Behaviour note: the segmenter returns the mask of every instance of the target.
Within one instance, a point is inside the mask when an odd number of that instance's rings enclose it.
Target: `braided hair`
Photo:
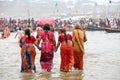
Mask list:
[[[50,28],[49,24],[45,24],[43,27],[43,30],[48,31],[50,30]]]
[[[67,37],[66,30],[65,28],[61,28],[61,33],[64,33],[64,37],[67,44],[67,39],[68,41]]]
[[[28,37],[29,41],[31,39],[30,34],[30,29],[27,29],[26,28],[25,33]]]

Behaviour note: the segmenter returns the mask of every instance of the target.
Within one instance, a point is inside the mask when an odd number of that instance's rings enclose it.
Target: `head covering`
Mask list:
[[[36,30],[37,32],[42,31],[42,28],[41,27],[37,27]]]
[[[60,32],[63,33],[67,32],[66,31],[66,29],[67,28],[64,27],[60,28]]]
[[[80,29],[80,24],[76,23],[78,24],[75,24],[74,29]]]

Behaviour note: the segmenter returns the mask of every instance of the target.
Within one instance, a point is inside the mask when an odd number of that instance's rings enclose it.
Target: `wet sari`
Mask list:
[[[73,52],[74,54],[74,68],[76,68],[80,70],[83,70],[83,66],[84,60],[83,62],[84,52],[84,43],[86,39],[86,35],[84,31],[77,29],[75,29],[72,34],[74,46]]]
[[[60,35],[58,39],[61,43],[60,51],[61,59],[60,67],[60,71],[66,72],[70,72],[71,71],[74,64],[73,50],[73,47],[71,41],[72,43],[72,36],[70,34],[68,35],[67,36],[68,41],[66,43],[65,40],[64,35]]]
[[[35,60],[36,52],[34,47],[33,44],[35,42],[35,38],[33,37],[32,36],[31,41],[28,41],[28,38],[26,36],[22,36],[20,40],[21,46],[22,44],[21,49],[21,53],[20,51],[21,57],[21,72],[32,72],[32,71],[36,72]]]
[[[52,67],[53,69],[53,64],[54,50],[54,45],[55,47],[53,39],[54,35],[54,33],[52,32],[46,33],[45,31],[41,31],[40,34],[42,40],[41,47],[42,49],[40,59],[40,63],[41,67],[43,70],[47,70],[48,72],[51,71]],[[46,39],[47,35],[49,39],[48,38],[49,41],[47,45],[48,46],[44,46],[46,45]],[[49,46],[48,47],[48,48],[45,47]],[[49,47],[50,44],[50,49]]]

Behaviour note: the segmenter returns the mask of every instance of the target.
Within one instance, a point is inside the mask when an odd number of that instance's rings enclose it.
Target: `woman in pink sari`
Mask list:
[[[39,41],[36,43],[40,43],[41,45],[41,52],[40,61],[41,67],[43,70],[47,70],[49,73],[53,67],[53,61],[54,53],[55,45],[56,45],[54,33],[50,31],[50,29],[49,24],[45,24],[43,28],[43,31],[40,32],[39,37],[37,40]]]

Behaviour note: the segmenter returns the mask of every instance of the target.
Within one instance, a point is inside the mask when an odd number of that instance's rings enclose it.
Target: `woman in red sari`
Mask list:
[[[39,37],[37,40],[38,46],[40,42],[41,46],[41,50],[40,63],[41,67],[43,70],[47,70],[49,73],[53,67],[53,63],[54,51],[56,45],[54,33],[51,31],[50,32],[50,28],[49,24],[45,24],[43,27],[43,31],[40,32]]]
[[[76,23],[75,28],[72,33],[73,40],[74,50],[73,49],[74,53],[74,68],[79,70],[83,70],[83,65],[84,51],[84,42],[88,41],[87,40],[85,31],[83,30],[82,29],[78,23],[77,25]]]
[[[59,37],[58,38],[58,42],[56,48],[56,52],[61,43],[60,52],[61,58],[60,71],[65,72],[70,72],[71,71],[74,64],[73,50],[72,41],[72,36],[70,34],[66,34],[66,32],[65,28],[62,28],[60,31]]]
[[[21,66],[21,72],[36,72],[35,60],[36,52],[34,45],[35,44],[37,46],[35,43],[36,40],[35,37],[30,35],[30,30],[28,29],[25,30],[25,35],[21,37],[20,42],[19,40],[19,44],[21,48],[21,53],[20,51],[21,57],[21,63],[22,61]]]

